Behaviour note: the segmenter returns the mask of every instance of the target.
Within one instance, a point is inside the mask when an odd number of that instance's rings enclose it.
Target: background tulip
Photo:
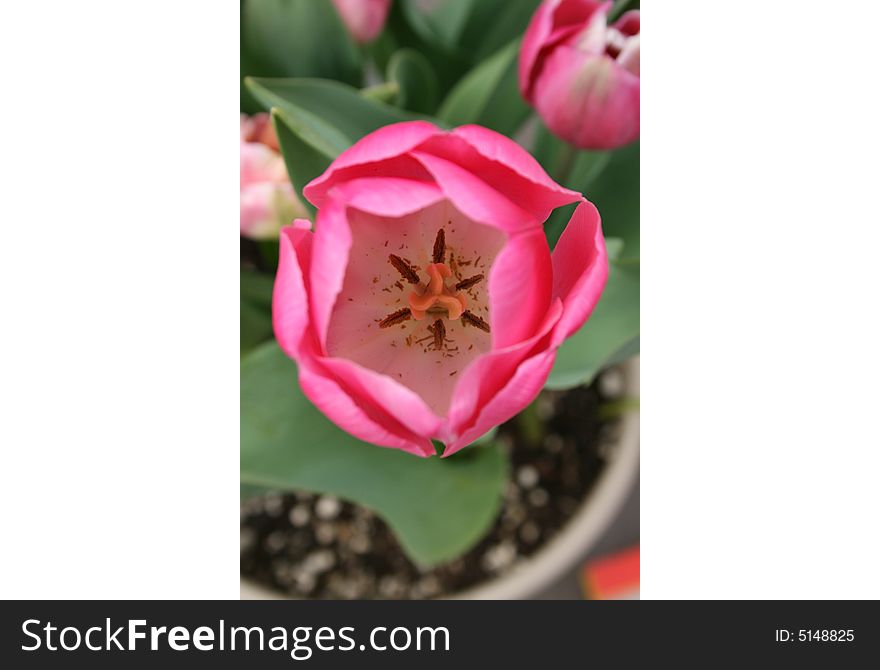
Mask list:
[[[552,131],[573,145],[585,149],[613,149],[637,139],[639,135],[639,57],[640,23],[638,10],[627,12],[611,25],[607,25],[607,15],[612,3],[589,0],[545,0],[534,15],[525,34],[519,60],[519,84],[522,95],[534,106],[545,123]]]
[[[296,196],[288,178],[283,158],[278,150],[277,138],[267,114],[259,114],[253,117],[241,116],[240,127],[240,227],[241,235],[255,239],[268,239],[277,237],[280,227],[289,224],[295,217],[306,215],[303,207]]]
[[[373,41],[382,31],[390,8],[391,0],[333,0],[333,3],[346,27],[357,42],[364,43]]]
[[[598,211],[578,193],[555,184],[533,158],[509,138],[478,126],[462,126],[448,133],[425,121],[392,124],[369,134],[340,155],[324,173],[306,186],[304,195],[318,209],[315,233],[304,219],[282,230],[280,260],[273,296],[273,320],[278,344],[298,362],[301,389],[338,426],[363,440],[425,456],[435,454],[432,438],[446,443],[445,456],[455,452],[527,406],[544,385],[561,343],[585,322],[599,298],[607,276],[607,260]],[[580,202],[551,256],[541,224],[555,207]]]

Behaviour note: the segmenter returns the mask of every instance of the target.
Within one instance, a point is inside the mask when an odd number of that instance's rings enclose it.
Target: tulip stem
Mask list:
[[[557,168],[554,176],[556,181],[567,187],[571,187],[568,181],[571,175],[572,170],[579,151],[573,146],[566,143],[557,162]]]
[[[537,401],[534,401],[517,416],[517,423],[523,439],[529,446],[536,447],[542,442],[544,436],[545,428],[544,424],[539,415],[537,408]]]

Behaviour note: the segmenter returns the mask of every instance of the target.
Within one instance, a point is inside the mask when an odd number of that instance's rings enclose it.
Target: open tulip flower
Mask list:
[[[446,132],[425,121],[391,124],[368,135],[340,155],[324,173],[306,186],[304,196],[318,208],[315,233],[304,219],[282,230],[279,267],[273,296],[273,320],[277,340],[284,351],[298,362],[300,386],[312,402],[340,427],[364,441],[425,456],[436,454],[432,439],[446,443],[444,455],[450,455],[525,408],[544,386],[560,344],[584,324],[598,300],[607,278],[607,259],[598,210],[580,194],[557,185],[528,153],[507,137],[478,126],[465,126]],[[552,256],[541,224],[555,207],[579,202]]]
[[[259,114],[252,117],[241,115],[240,126],[240,235],[255,239],[269,239],[277,237],[279,229],[298,216],[305,216],[305,211],[290,183],[274,131],[268,114]]]
[[[534,15],[525,34],[519,60],[519,83],[522,94],[537,110],[542,119],[553,132],[570,143],[582,149],[613,149],[637,139],[639,135],[640,57],[640,22],[638,10],[626,12],[611,26],[607,26],[607,14],[612,3],[592,0],[545,0]]]

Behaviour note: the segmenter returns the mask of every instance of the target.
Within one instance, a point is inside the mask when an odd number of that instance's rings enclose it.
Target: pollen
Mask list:
[[[406,258],[396,254],[388,254],[388,261],[402,278],[388,285],[402,291],[401,299],[407,306],[390,313],[378,322],[379,328],[385,329],[397,326],[406,329],[403,323],[411,319],[417,321],[428,321],[426,337],[416,339],[411,332],[403,342],[408,346],[431,341],[423,351],[435,350],[442,353],[444,357],[451,357],[459,351],[458,345],[450,349],[453,340],[448,339],[448,325],[445,320],[460,321],[463,326],[471,326],[488,333],[491,327],[485,320],[468,310],[469,299],[477,299],[474,293],[467,293],[486,278],[482,273],[463,278],[458,267],[478,264],[473,261],[463,261],[460,253],[450,252],[447,246],[445,230],[441,228],[437,233],[431,251],[431,262],[424,267],[424,275]],[[387,286],[383,291],[391,292]],[[408,289],[403,282],[410,284]],[[427,281],[422,279],[427,274]]]

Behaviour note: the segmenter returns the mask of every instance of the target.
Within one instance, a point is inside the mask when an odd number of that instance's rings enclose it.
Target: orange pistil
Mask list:
[[[467,306],[467,298],[464,293],[446,286],[445,279],[452,276],[451,270],[443,263],[430,263],[426,269],[430,279],[427,286],[421,293],[418,289],[413,291],[408,298],[412,317],[417,320],[423,320],[428,313],[435,314],[445,312],[450,320],[458,320]]]

